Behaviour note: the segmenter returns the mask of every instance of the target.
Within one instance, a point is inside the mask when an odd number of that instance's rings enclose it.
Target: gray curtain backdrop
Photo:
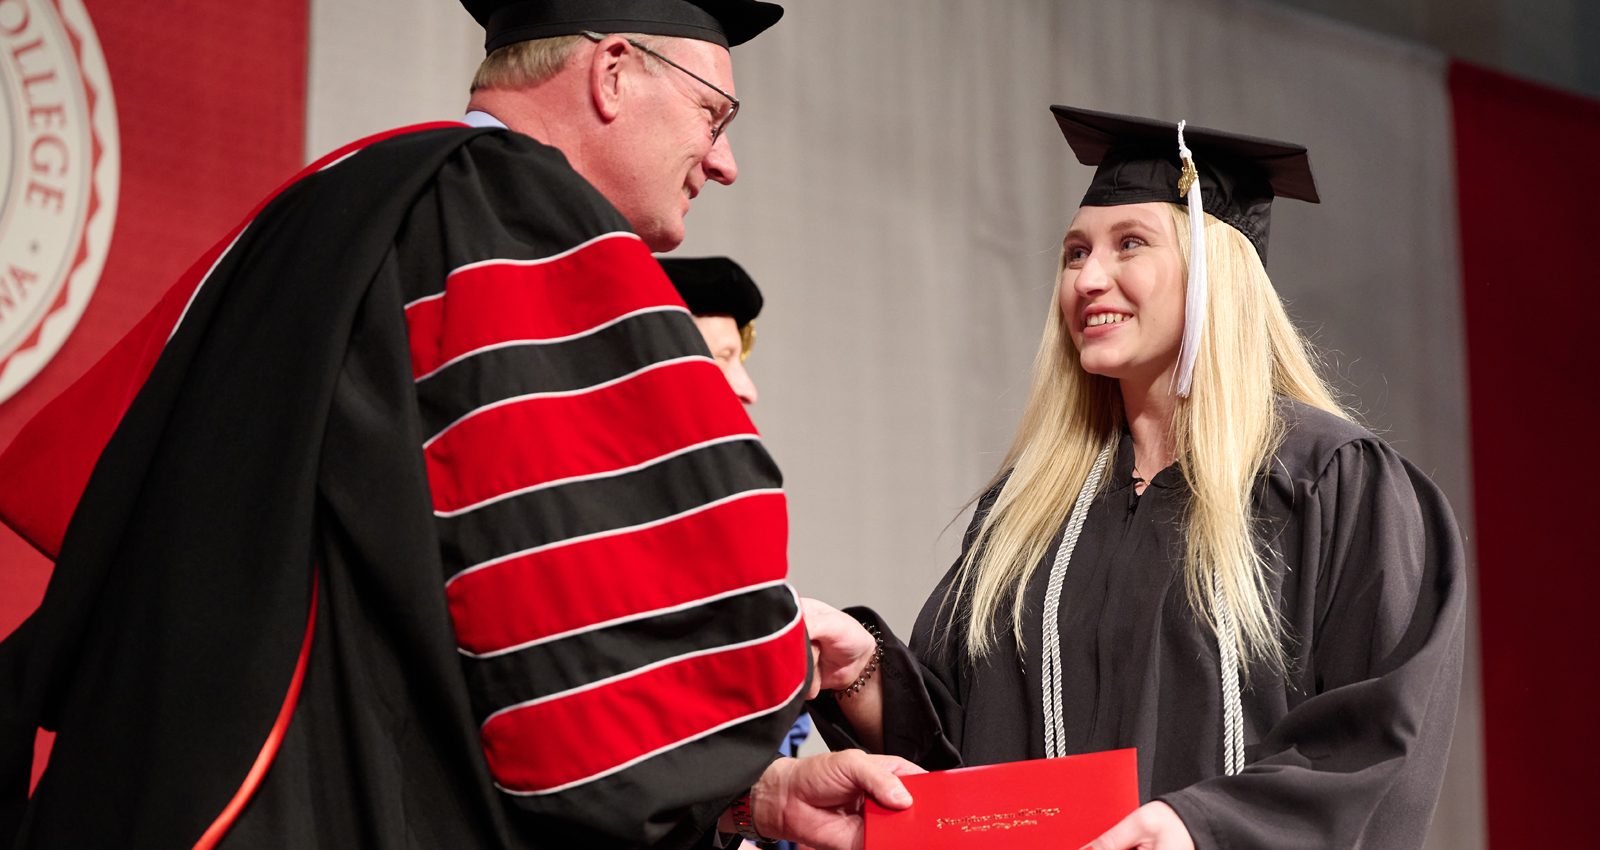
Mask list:
[[[1305,143],[1325,202],[1277,204],[1267,268],[1294,315],[1328,353],[1328,363],[1365,422],[1440,482],[1470,536],[1471,510],[1450,123],[1443,57],[1427,50],[1279,8],[1231,0],[793,0],[781,25],[734,52],[741,115],[729,134],[741,169],[735,187],[708,185],[688,219],[690,237],[676,255],[728,254],[747,267],[768,297],[749,368],[762,394],[753,414],[784,471],[791,509],[791,577],[801,592],[838,605],[871,604],[903,634],[956,553],[966,504],[995,471],[1015,426],[1050,295],[1058,247],[1091,173],[1071,157],[1047,109],[1052,102],[1139,114]],[[307,157],[388,126],[460,115],[481,48],[481,30],[450,0],[313,0]],[[1481,714],[1474,638],[1449,776],[1430,847],[1482,848]]]

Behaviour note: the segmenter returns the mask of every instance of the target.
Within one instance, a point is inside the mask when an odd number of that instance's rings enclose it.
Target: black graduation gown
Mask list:
[[[219,848],[498,848],[690,846],[765,768],[799,708],[809,659],[794,597],[782,582],[783,518],[778,472],[750,431],[617,472],[573,476],[571,463],[609,451],[655,450],[639,442],[742,412],[663,273],[617,211],[552,149],[512,132],[451,127],[399,134],[300,179],[259,211],[200,286],[98,461],[72,517],[42,607],[0,646],[0,847],[192,848],[242,786],[285,704],[294,712],[264,779],[218,843]],[[638,522],[668,534],[687,513],[747,549],[723,570],[690,570],[707,582],[755,568],[763,581],[660,613],[606,621],[619,599],[673,595],[671,548],[646,546],[641,557],[568,558],[508,595],[495,585],[459,593],[449,581],[480,567],[625,541]],[[619,385],[641,370],[668,384],[683,405],[564,431],[571,418],[540,417],[517,399],[573,398],[573,388]],[[532,423],[451,442],[454,461],[423,447],[477,410],[524,411]],[[750,644],[768,678],[694,668],[654,703],[651,673],[731,658],[722,648]],[[579,334],[495,343],[504,322],[578,320]],[[50,763],[31,799],[27,791],[34,733],[39,726],[58,732]],[[590,710],[543,714],[530,735],[496,721],[563,707],[576,694]],[[764,527],[714,525],[729,505],[761,514]],[[648,304],[594,328],[595,317],[614,316],[622,293]],[[539,299],[472,298],[497,287]],[[297,701],[286,697],[299,663],[305,670]],[[633,569],[644,581],[616,582],[616,570]],[[444,498],[481,500],[441,511]],[[570,593],[545,592],[560,577]],[[679,738],[658,748],[661,728]]]
[[[1059,620],[1067,753],[1137,747],[1141,801],[1164,800],[1181,815],[1198,848],[1420,848],[1439,794],[1455,716],[1463,651],[1464,551],[1445,497],[1422,473],[1367,431],[1307,405],[1283,402],[1288,435],[1257,490],[1255,511],[1265,538],[1275,607],[1288,633],[1289,674],[1277,676],[1255,665],[1243,694],[1246,769],[1238,776],[1223,777],[1222,702],[1216,641],[1188,603],[1179,571],[1183,549],[1179,518],[1187,488],[1176,465],[1157,474],[1141,496],[1134,493],[1132,439],[1124,432],[1110,478],[1090,510],[1063,584]],[[955,569],[940,582],[919,616],[909,646],[889,639],[884,668],[885,750],[935,770],[1045,757],[1039,652],[1044,594],[1060,534],[1026,586],[1023,648],[1006,627],[992,656],[977,664],[954,657],[937,638],[948,628],[939,607]],[[854,746],[853,733],[830,695],[810,704],[830,747]],[[998,490],[983,498],[964,542],[968,547]],[[887,628],[870,609],[851,609],[859,619]]]

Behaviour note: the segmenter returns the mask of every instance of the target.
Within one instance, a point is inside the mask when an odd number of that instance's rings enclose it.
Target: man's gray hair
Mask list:
[[[568,35],[517,42],[497,49],[485,57],[475,74],[471,87],[472,93],[482,89],[513,89],[536,85],[553,77],[563,69],[579,45],[590,41],[584,35]],[[622,34],[626,38],[643,44],[659,52],[671,38],[638,34]],[[645,67],[653,74],[660,74],[661,64],[652,57],[644,54]]]

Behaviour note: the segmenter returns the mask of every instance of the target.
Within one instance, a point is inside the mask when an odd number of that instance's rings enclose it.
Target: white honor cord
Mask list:
[[[1243,769],[1244,751],[1240,670],[1237,647],[1232,639],[1234,631],[1231,609],[1221,592],[1220,578],[1213,572],[1213,600],[1218,628],[1219,668],[1223,714],[1224,775],[1235,775]]]
[[[1106,469],[1116,438],[1112,438],[1102,449],[1075,502],[1050,572],[1044,606],[1041,644],[1043,648],[1042,679],[1044,730],[1046,757],[1051,758],[1065,755],[1065,736],[1062,703],[1062,678],[1059,631],[1059,606],[1063,579],[1091,503]]]
[[[1189,396],[1192,386],[1193,371],[1206,315],[1207,277],[1203,204],[1200,182],[1194,168],[1192,155],[1184,140],[1185,121],[1180,121],[1178,128],[1179,157],[1192,177],[1187,190],[1187,203],[1189,212],[1191,243],[1186,293],[1185,324],[1172,392],[1184,397]]]
[[[1099,455],[1075,502],[1051,569],[1045,597],[1042,627],[1042,702],[1046,758],[1055,758],[1066,754],[1062,694],[1063,685],[1060,650],[1059,609],[1064,576],[1084,524],[1089,506],[1107,467],[1114,442],[1108,442]],[[1233,634],[1232,613],[1221,594],[1219,579],[1213,575],[1213,587],[1218,623],[1219,673],[1223,712],[1224,774],[1233,775],[1242,771],[1244,759],[1241,682],[1236,645],[1220,636]]]

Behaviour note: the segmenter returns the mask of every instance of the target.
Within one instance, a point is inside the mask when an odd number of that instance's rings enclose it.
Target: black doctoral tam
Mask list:
[[[727,257],[707,257],[703,258],[661,258],[659,262],[688,308],[694,315],[730,315],[741,330],[761,313],[764,302],[761,292],[751,277],[739,264]]]
[[[486,53],[522,41],[581,34],[587,31],[602,33],[638,33],[698,39],[729,48],[746,42],[777,22],[783,14],[782,6],[757,0],[462,0],[463,5],[486,31]]]

